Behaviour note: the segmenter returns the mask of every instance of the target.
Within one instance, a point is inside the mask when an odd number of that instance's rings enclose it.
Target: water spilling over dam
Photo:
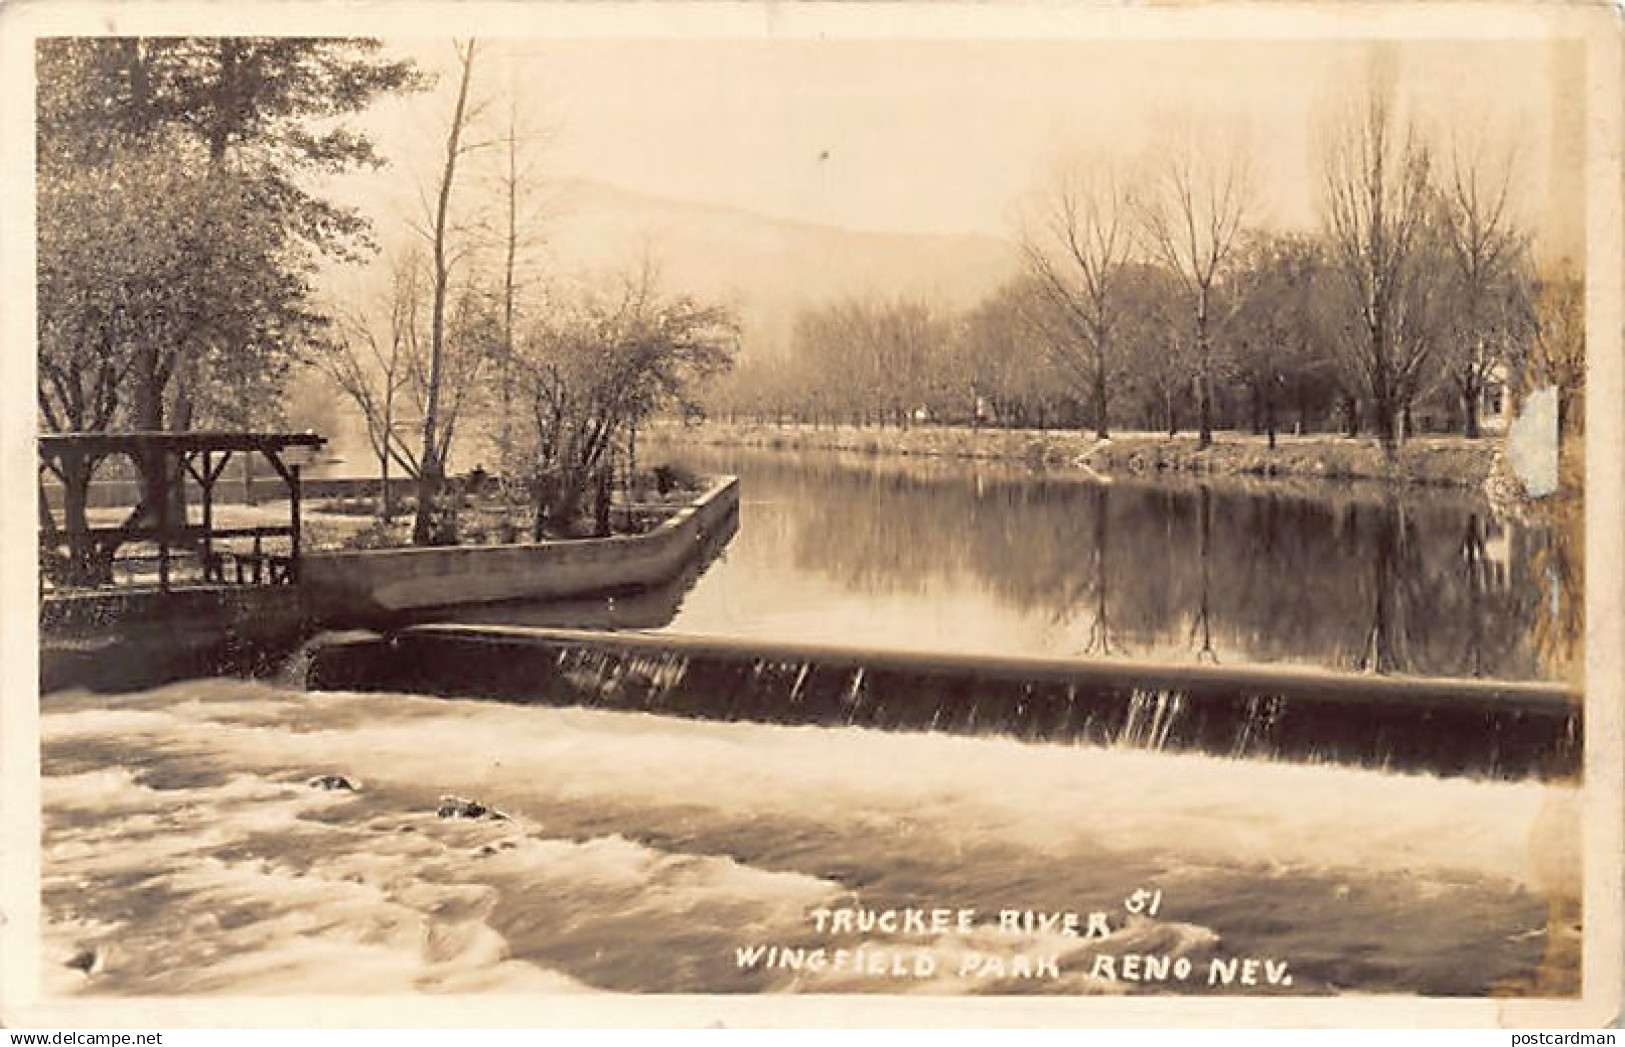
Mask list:
[[[395,691],[654,712],[703,719],[996,735],[1037,742],[1061,742],[1195,752],[1221,756],[1332,762],[1448,775],[1560,778],[1578,774],[1583,732],[1580,702],[1560,685],[1471,679],[1424,679],[1281,669],[931,654],[653,634],[609,633],[490,626],[441,625],[410,628],[386,637],[351,638],[316,647],[307,678],[315,689]]]
[[[297,994],[625,991],[662,992],[1381,994],[1548,996],[1576,993],[1580,969],[1580,791],[1570,782],[1474,779],[1117,747],[1028,744],[1000,737],[702,720],[599,708],[528,706],[392,693],[315,692],[215,678],[120,694],[57,693],[42,706],[44,977],[53,994],[282,996]],[[863,942],[937,957],[931,978],[739,962],[741,948],[850,949]],[[819,933],[817,909],[973,908],[973,932]],[[996,917],[1004,910],[1109,914],[1105,938],[999,931]],[[1191,979],[1145,983],[1103,976],[1100,959],[1143,955],[1190,961]],[[1209,985],[1211,964],[1252,956],[1289,966],[1291,985]],[[1055,957],[1058,977],[998,978],[989,960],[961,975],[962,955]],[[438,817],[446,794],[478,800],[505,819]],[[1162,892],[1157,913],[1130,914],[1123,903],[1138,889]],[[353,788],[317,787],[337,775]]]

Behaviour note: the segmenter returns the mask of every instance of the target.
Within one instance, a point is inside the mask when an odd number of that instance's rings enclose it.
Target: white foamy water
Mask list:
[[[211,679],[129,696],[56,695],[43,704],[47,967],[60,991],[132,993],[650,990],[654,991],[1205,992],[1210,963],[1251,957],[1288,965],[1291,983],[1248,991],[1573,992],[1578,976],[1577,795],[1562,784],[1493,782],[956,736],[696,721],[605,711],[512,706],[395,695],[309,695],[256,684]],[[975,909],[972,927],[919,933],[819,933],[812,914],[841,906]],[[999,909],[1104,914],[1105,939],[999,931]],[[1185,958],[1198,973],[1188,981],[1146,985],[1099,966],[1098,955]],[[472,798],[507,815],[503,820],[440,819],[435,810],[443,795]],[[1123,903],[1138,888],[1161,892],[1158,913],[1130,915]],[[780,947],[773,967],[741,966],[740,949]],[[346,775],[362,788],[329,791],[307,784],[316,775]],[[1024,978],[1022,957],[1056,964]],[[895,969],[924,951],[930,971]]]

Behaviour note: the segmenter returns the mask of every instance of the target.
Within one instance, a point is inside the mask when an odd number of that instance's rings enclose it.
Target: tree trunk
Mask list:
[[[381,483],[379,506],[380,516],[386,521],[393,520],[394,510],[391,487],[390,460],[389,448],[386,434],[386,441],[383,449],[379,456]]]
[[[1481,430],[1478,406],[1478,390],[1469,386],[1462,389],[1462,404],[1464,415],[1464,435],[1470,439],[1478,439],[1481,435]]]
[[[507,143],[507,173],[506,184],[507,224],[504,260],[503,315],[503,344],[499,390],[499,454],[498,471],[506,478],[512,468],[512,375],[515,347],[514,331],[516,262],[518,242],[517,209],[518,188],[517,139],[514,111],[510,109]]]
[[[549,521],[562,528],[568,533],[575,533],[577,518],[580,514],[582,492],[579,483],[563,479],[555,480],[552,499],[548,507],[547,516]]]
[[[161,432],[165,427],[162,382],[159,372],[159,354],[157,348],[148,342],[137,346],[133,362],[134,384],[132,403],[134,429],[145,432]],[[142,482],[141,506],[145,511],[145,517],[138,517],[134,522],[138,523],[156,513],[162,490],[162,456],[149,453],[133,456]]]
[[[553,478],[543,469],[539,468],[532,484],[533,506],[532,537],[533,541],[542,541],[546,536],[553,499]]]
[[[1198,385],[1199,436],[1198,449],[1203,450],[1210,448],[1213,442],[1212,411],[1212,392],[1210,346],[1208,342],[1206,288],[1204,288],[1198,310],[1196,336],[1199,366]]]
[[[1095,417],[1095,430],[1097,439],[1104,440],[1109,437],[1107,386],[1107,381],[1104,364],[1095,369],[1093,377],[1093,409]]]
[[[437,516],[444,481],[443,466],[439,461],[425,462],[419,472],[416,494],[417,500],[412,533],[412,544],[417,545],[435,544],[441,539]]]
[[[460,53],[461,73],[459,88],[445,149],[445,159],[437,195],[433,232],[434,281],[431,320],[430,357],[426,387],[426,400],[423,424],[423,448],[418,487],[418,503],[413,528],[413,544],[427,543],[433,529],[431,518],[444,474],[445,447],[436,447],[441,387],[444,370],[445,316],[450,274],[447,245],[450,201],[465,118],[476,43],[470,40],[465,53]]]
[[[64,565],[64,581],[70,585],[96,585],[111,580],[102,569],[102,559],[97,553],[97,543],[90,539],[88,516],[88,490],[94,471],[94,461],[77,455],[63,457],[60,462],[63,496],[63,536],[68,546],[68,558]],[[40,491],[41,505],[44,510],[44,492]]]
[[[1199,380],[1198,408],[1199,418],[1198,449],[1206,449],[1211,447],[1213,442],[1212,409],[1209,383],[1205,375]]]
[[[598,468],[595,478],[594,489],[594,532],[596,537],[608,537],[611,533],[611,504],[612,490],[610,465],[605,465]]]
[[[1402,415],[1388,399],[1374,399],[1371,408],[1371,421],[1385,455],[1391,459],[1396,455],[1398,448]]]
[[[178,457],[167,460],[167,467],[171,470],[168,479],[170,498],[167,519],[174,525],[185,525],[187,509],[185,482],[187,474]],[[193,401],[182,375],[176,379],[177,389],[174,407],[169,420],[169,429],[174,432],[186,432],[190,429],[193,418]]]

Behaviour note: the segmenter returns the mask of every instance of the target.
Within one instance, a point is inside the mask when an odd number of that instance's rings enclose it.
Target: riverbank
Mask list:
[[[1391,462],[1376,439],[1329,435],[1279,436],[1273,450],[1264,436],[1217,432],[1213,446],[1202,451],[1194,434],[1121,433],[1101,442],[1091,433],[921,425],[904,429],[879,427],[787,425],[709,421],[692,427],[670,422],[652,427],[647,438],[692,444],[786,450],[832,450],[871,454],[1021,462],[1038,467],[1087,469],[1108,476],[1148,476],[1164,473],[1267,478],[1288,477],[1340,480],[1362,479],[1432,486],[1481,488],[1490,475],[1500,441],[1492,436],[1473,441],[1459,436],[1429,436],[1410,439]]]

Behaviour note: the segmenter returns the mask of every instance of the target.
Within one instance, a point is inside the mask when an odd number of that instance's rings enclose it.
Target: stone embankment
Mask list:
[[[738,511],[738,479],[724,476],[654,530],[645,534],[593,539],[474,546],[420,547],[312,553],[302,559],[300,589],[308,616],[316,622],[347,627],[374,624],[416,612],[513,600],[553,600],[599,593],[651,588],[676,575],[704,551],[708,537],[725,529],[727,518]]]

